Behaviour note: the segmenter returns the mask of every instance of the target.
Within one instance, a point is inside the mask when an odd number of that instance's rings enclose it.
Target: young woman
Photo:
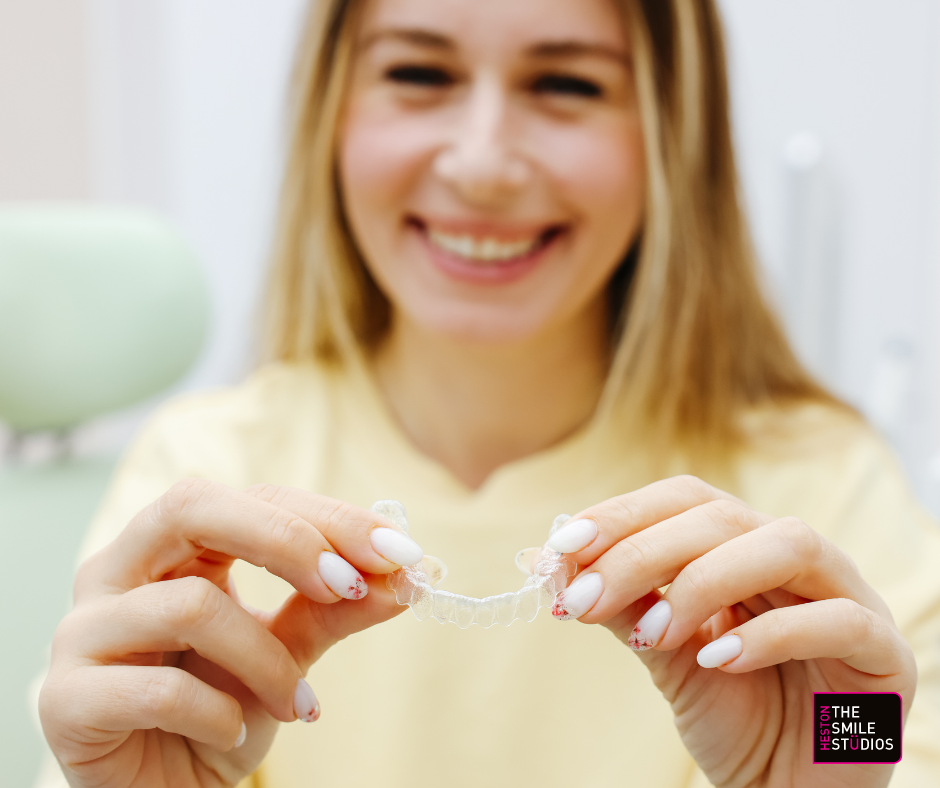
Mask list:
[[[735,177],[720,25],[712,0],[320,0],[314,4],[297,65],[296,106],[268,310],[270,362],[236,389],[181,399],[159,412],[129,453],[99,516],[76,582],[76,608],[60,625],[40,705],[45,734],[71,786],[412,786],[886,786],[892,765],[813,765],[812,692],[898,692],[908,724],[894,786],[925,786],[940,781],[937,687],[940,536],[916,504],[889,452],[855,414],[818,388],[795,360],[759,292]],[[555,514],[576,515],[549,543],[576,558],[580,571],[556,601],[554,616],[486,631],[418,622],[395,603],[384,576],[424,554],[412,538],[366,509],[379,498],[399,498],[409,509],[412,536],[450,566],[450,589],[479,597],[521,587],[512,562],[518,548],[544,543]]]

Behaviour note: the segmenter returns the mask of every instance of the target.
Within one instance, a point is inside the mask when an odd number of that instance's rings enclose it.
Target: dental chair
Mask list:
[[[157,216],[143,210],[66,205],[0,205],[0,420],[10,438],[0,465],[0,605],[4,644],[0,661],[0,738],[5,756],[0,769],[3,785],[29,786],[36,774],[43,746],[26,689],[44,666],[55,626],[68,609],[77,548],[116,462],[112,456],[80,456],[71,449],[74,430],[90,421],[154,398],[184,376],[197,358],[208,328],[207,292],[197,259],[179,234]],[[38,440],[53,448],[44,461],[26,460],[22,450]]]

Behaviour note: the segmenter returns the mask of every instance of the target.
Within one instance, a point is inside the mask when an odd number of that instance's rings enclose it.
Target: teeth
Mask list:
[[[519,257],[531,252],[538,244],[540,240],[538,236],[528,240],[505,242],[492,238],[478,238],[468,235],[453,236],[432,230],[428,230],[428,236],[431,242],[445,251],[472,260],[484,262],[503,261]]]

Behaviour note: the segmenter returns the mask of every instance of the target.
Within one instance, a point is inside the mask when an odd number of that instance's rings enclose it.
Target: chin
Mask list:
[[[420,314],[412,313],[412,319],[427,330],[458,341],[489,345],[512,344],[523,342],[536,335],[543,329],[548,321],[543,315],[531,314],[537,311],[509,307],[505,305],[486,307],[479,304],[451,305],[447,307],[424,311]]]

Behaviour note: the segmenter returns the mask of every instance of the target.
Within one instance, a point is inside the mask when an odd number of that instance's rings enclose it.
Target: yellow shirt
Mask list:
[[[679,740],[670,711],[639,660],[603,627],[556,622],[543,610],[534,622],[484,630],[417,621],[407,610],[402,616],[342,641],[313,666],[308,678],[321,700],[322,718],[314,725],[284,724],[266,761],[246,785],[267,788],[370,785],[397,788],[494,786],[682,788],[707,784]],[[401,500],[408,509],[412,534],[428,553],[442,558],[451,571],[442,588],[479,597],[520,588],[523,579],[512,563],[518,549],[543,543],[553,518],[649,483],[642,450],[626,436],[593,423],[556,447],[501,467],[475,492],[411,446],[385,408],[370,378],[359,368],[342,373],[312,365],[269,365],[239,387],[180,398],[154,416],[125,458],[88,538],[86,554],[112,539],[135,513],[183,476],[202,476],[239,488],[262,482],[299,487],[366,507],[381,497]],[[779,516],[797,515],[848,552],[888,603],[917,656],[921,679],[892,786],[919,788],[940,783],[940,532],[914,499],[893,455],[869,429],[818,406],[777,419],[791,437],[740,457],[735,480],[721,484],[759,510]],[[288,594],[285,582],[241,562],[234,569],[237,589],[247,602],[272,609]],[[767,421],[752,414],[754,426]]]

